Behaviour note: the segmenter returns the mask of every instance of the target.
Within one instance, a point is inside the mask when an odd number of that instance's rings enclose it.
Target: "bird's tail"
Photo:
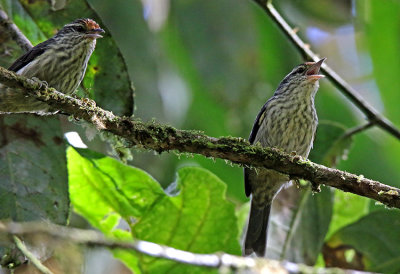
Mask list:
[[[243,255],[249,255],[253,252],[255,252],[257,256],[261,257],[265,256],[267,236],[269,217],[271,209],[271,205],[268,205],[261,207],[256,206],[252,200],[251,206],[245,239],[243,251]]]
[[[43,102],[37,100],[24,94],[21,90],[6,87],[0,84],[0,114],[9,113],[35,113],[42,114],[49,112],[50,106]]]

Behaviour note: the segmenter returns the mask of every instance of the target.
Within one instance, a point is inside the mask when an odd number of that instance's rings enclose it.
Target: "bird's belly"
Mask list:
[[[73,58],[70,57],[51,50],[48,52],[43,54],[40,59],[32,62],[21,69],[17,73],[29,78],[35,77],[43,81],[47,82],[49,86],[54,88],[66,94],[72,94],[78,87],[85,73],[90,55],[94,48],[93,44],[92,46],[79,54]]]
[[[259,136],[259,142],[264,146],[276,147],[288,153],[296,152],[300,156],[307,157],[311,148],[317,124],[316,118],[313,113],[295,113],[292,115],[288,114],[283,117],[271,119],[265,119],[270,121],[267,121],[264,127],[265,128],[264,132],[260,132]]]
[[[289,126],[282,131],[281,138],[275,138],[278,142],[274,146],[282,149],[288,153],[295,152],[300,155],[307,157],[311,148],[314,134],[313,127],[311,123],[299,123],[295,118],[292,122],[288,122]]]

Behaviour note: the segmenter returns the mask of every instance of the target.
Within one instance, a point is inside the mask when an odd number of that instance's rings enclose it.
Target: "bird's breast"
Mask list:
[[[95,46],[95,41],[85,44],[87,45],[67,45],[50,48],[35,60],[17,72],[29,78],[35,77],[48,83],[50,87],[53,87],[59,91],[68,94],[72,94],[77,89],[83,78],[86,70],[87,64]]]
[[[289,100],[270,104],[272,105],[266,109],[266,113],[259,130],[256,136],[255,143],[259,142],[261,145],[266,146],[276,147],[281,149],[288,153],[295,152],[303,157],[307,157],[311,149],[318,121],[315,109],[312,100],[306,100],[299,102],[290,102]]]

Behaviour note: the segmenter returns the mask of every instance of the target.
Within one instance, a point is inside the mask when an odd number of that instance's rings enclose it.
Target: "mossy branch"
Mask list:
[[[95,125],[97,129],[112,133],[127,140],[130,145],[160,152],[175,151],[185,153],[194,153],[209,157],[224,159],[243,166],[262,167],[275,170],[288,175],[293,179],[302,178],[316,184],[322,184],[376,200],[390,207],[400,208],[400,189],[385,185],[379,182],[346,172],[326,167],[312,162],[297,155],[290,155],[274,148],[265,148],[250,145],[247,141],[241,138],[227,137],[214,138],[197,131],[181,130],[154,122],[146,123],[126,117],[117,116],[112,113],[96,106],[95,102],[89,99],[77,99],[62,93],[0,67],[0,82],[10,87],[22,89],[26,94],[46,103],[62,112],[71,114],[76,119],[84,120]]]

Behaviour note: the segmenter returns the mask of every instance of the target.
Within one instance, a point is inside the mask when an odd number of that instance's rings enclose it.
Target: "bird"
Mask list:
[[[250,144],[265,147],[275,147],[287,153],[294,153],[307,158],[312,147],[318,123],[318,119],[314,102],[315,96],[319,87],[319,80],[325,76],[318,73],[326,57],[316,62],[306,62],[295,67],[281,82],[271,98],[262,107],[255,120],[249,139]],[[260,257],[265,257],[266,249],[269,218],[272,202],[274,198],[284,185],[289,184],[290,180],[288,176],[272,170],[262,168],[256,169],[244,168],[244,174],[245,192],[247,197],[251,196],[251,203],[249,217],[244,239],[243,250],[243,255],[247,256],[253,253]]]
[[[102,37],[101,34],[105,32],[94,20],[87,18],[81,18],[67,24],[61,29],[51,38],[37,45],[18,58],[8,69],[18,74],[38,81],[68,95],[74,94],[84,77],[88,62],[95,48],[97,39]],[[45,103],[35,99],[26,95],[20,90],[0,85],[0,114],[11,113],[35,113],[43,115],[58,112]]]

